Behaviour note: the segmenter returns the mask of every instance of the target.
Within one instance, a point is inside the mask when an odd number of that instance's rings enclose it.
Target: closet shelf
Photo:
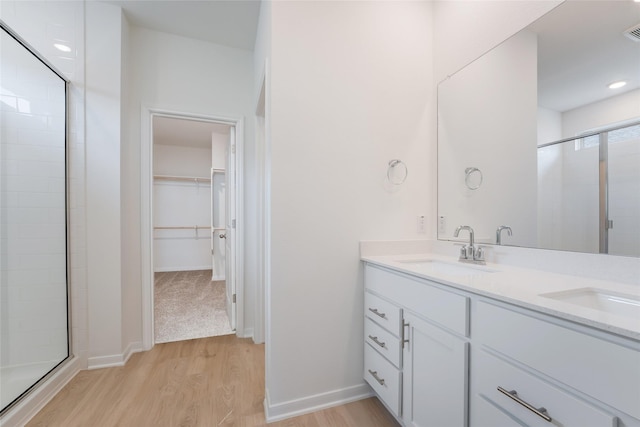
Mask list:
[[[207,183],[211,182],[211,179],[207,177],[199,177],[181,176],[159,175],[154,175],[154,180],[177,181],[191,181],[197,183],[204,182],[202,183]]]

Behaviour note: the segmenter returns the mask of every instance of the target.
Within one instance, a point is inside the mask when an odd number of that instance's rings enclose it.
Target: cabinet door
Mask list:
[[[405,329],[409,342],[404,346],[403,394],[403,418],[406,425],[426,427],[463,427],[467,425],[467,390],[468,342],[449,333],[409,313],[405,313]]]

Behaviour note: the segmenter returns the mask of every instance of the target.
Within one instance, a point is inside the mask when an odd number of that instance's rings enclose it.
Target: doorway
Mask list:
[[[143,221],[148,214],[148,229],[147,252],[143,241],[143,262],[148,261],[148,280],[143,280],[145,291],[144,347],[149,349],[156,343],[176,341],[235,333],[238,326],[238,277],[236,273],[238,246],[237,172],[238,122],[194,115],[149,111],[148,145],[143,147],[143,189],[147,183],[148,193],[143,195]],[[144,173],[145,149],[148,149],[148,174]],[[149,203],[148,213],[144,208],[146,197]]]

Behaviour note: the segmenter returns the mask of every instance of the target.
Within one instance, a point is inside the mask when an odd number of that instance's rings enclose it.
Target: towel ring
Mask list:
[[[479,189],[482,184],[483,180],[483,174],[478,168],[474,167],[469,167],[465,169],[465,184],[469,190],[475,190]]]
[[[406,179],[408,174],[408,170],[406,164],[400,160],[394,159],[389,161],[388,165],[387,174],[387,178],[390,183],[394,185],[400,185],[404,183]]]

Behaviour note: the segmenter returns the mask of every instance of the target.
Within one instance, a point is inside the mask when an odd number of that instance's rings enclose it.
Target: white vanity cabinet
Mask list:
[[[468,342],[422,319],[407,311],[404,317],[408,331],[404,354],[403,385],[403,419],[406,425],[413,426],[465,426],[467,418],[467,368]]]
[[[453,426],[482,427],[535,426],[594,427],[640,427],[640,342],[517,306],[391,269],[365,263],[365,377],[379,397],[405,426]]]
[[[401,374],[402,322],[402,311],[399,306],[369,292],[365,292],[365,320],[364,337],[365,341],[364,356],[364,377],[393,414],[399,417],[401,408],[401,390],[402,378]]]
[[[507,425],[525,425],[536,426],[553,425],[589,427],[640,426],[640,345],[635,341],[593,331],[543,315],[503,304],[480,300],[474,303],[472,311],[473,345],[471,367],[471,427],[495,426],[494,417],[507,417],[513,421]]]
[[[465,427],[467,423],[467,411],[468,323],[468,297],[444,290],[424,280],[366,265],[365,272],[365,360],[364,377],[388,408],[407,426]]]

